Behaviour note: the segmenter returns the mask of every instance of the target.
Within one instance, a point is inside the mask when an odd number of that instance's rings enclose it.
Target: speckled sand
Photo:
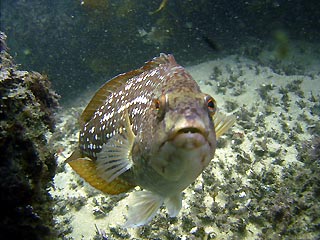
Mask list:
[[[318,121],[320,115],[311,115],[309,109],[315,104],[309,101],[312,92],[314,96],[319,95],[320,85],[319,63],[314,59],[306,65],[303,75],[286,74],[280,71],[276,71],[271,67],[237,55],[233,55],[212,61],[206,62],[186,68],[199,83],[203,91],[214,96],[220,108],[227,113],[231,110],[227,105],[228,101],[237,104],[232,112],[239,114],[244,109],[252,114],[248,121],[242,120],[252,128],[247,129],[237,122],[229,132],[222,138],[223,146],[217,149],[216,154],[210,165],[206,170],[206,178],[200,176],[192,187],[186,188],[183,203],[183,207],[178,217],[170,222],[165,209],[161,209],[160,213],[146,228],[128,229],[119,228],[124,221],[124,216],[130,197],[111,197],[101,193],[82,181],[71,169],[68,165],[62,163],[70,154],[77,141],[77,132],[74,126],[77,114],[83,109],[66,109],[60,114],[61,118],[58,128],[62,133],[63,139],[55,143],[61,150],[58,155],[59,171],[54,180],[54,186],[51,190],[51,194],[57,201],[55,212],[57,224],[57,228],[64,228],[63,239],[96,239],[96,226],[111,239],[146,239],[159,237],[159,239],[212,239],[215,235],[217,239],[228,239],[235,236],[233,230],[221,225],[210,219],[210,214],[218,220],[220,215],[214,212],[213,208],[224,209],[231,196],[225,188],[229,187],[230,180],[235,179],[240,182],[240,186],[251,186],[252,182],[250,178],[254,173],[258,175],[262,171],[273,171],[277,179],[281,178],[283,168],[293,163],[303,164],[297,160],[297,150],[294,144],[290,145],[283,141],[278,141],[271,137],[263,136],[265,132],[284,133],[283,138],[290,138],[289,133],[283,131],[285,121],[290,132],[295,127],[297,122],[301,124],[302,132],[298,134],[299,141],[309,140],[311,136],[307,130],[308,124],[297,117],[303,113],[311,120]],[[253,197],[244,187],[236,190],[231,194],[237,197],[237,205],[234,210],[244,209],[255,202]],[[305,96],[298,97],[296,92],[288,91],[289,102],[286,111],[282,100],[281,87],[285,89],[296,80],[301,80],[300,88]],[[260,239],[259,235],[262,230],[261,225],[246,219],[246,233],[243,237],[247,239]],[[256,152],[259,143],[265,140],[268,152],[278,152],[283,164],[274,164],[275,157],[269,153],[258,158]],[[245,152],[251,159],[247,169],[243,171],[236,170],[240,165],[238,155],[242,156]],[[257,89],[267,88],[268,99],[262,99]],[[233,213],[226,221],[233,222],[238,221]],[[303,108],[299,107],[297,103],[302,99],[307,105]],[[261,52],[260,57],[267,54],[273,54],[269,52]],[[203,214],[208,221],[200,220]],[[208,175],[212,183],[207,184]],[[297,61],[303,62],[301,55]],[[215,181],[217,185],[213,187]]]

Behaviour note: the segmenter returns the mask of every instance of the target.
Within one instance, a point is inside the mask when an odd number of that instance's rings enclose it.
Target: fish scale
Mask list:
[[[94,187],[108,194],[118,194],[129,190],[136,186],[140,186],[144,190],[132,193],[134,201],[129,205],[128,219],[125,226],[138,226],[148,223],[153,217],[162,204],[166,205],[170,216],[176,216],[179,212],[182,205],[182,191],[192,183],[202,172],[214,156],[216,145],[216,139],[231,127],[235,120],[234,116],[227,116],[218,111],[217,104],[212,96],[202,93],[198,85],[191,76],[182,66],[178,65],[172,55],[163,54],[153,59],[140,68],[127,73],[121,74],[107,82],[98,90],[85,109],[80,118],[79,146],[67,160],[70,166],[83,178]]]

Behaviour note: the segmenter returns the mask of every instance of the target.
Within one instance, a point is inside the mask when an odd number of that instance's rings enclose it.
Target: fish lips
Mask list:
[[[208,140],[208,132],[205,131],[201,129],[193,127],[187,127],[178,130],[172,133],[169,138],[164,142],[170,142],[175,146],[178,148],[188,149],[189,150],[198,148],[206,144],[210,143]]]

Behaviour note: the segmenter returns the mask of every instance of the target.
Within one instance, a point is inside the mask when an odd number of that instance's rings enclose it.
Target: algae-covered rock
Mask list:
[[[48,143],[48,138],[54,129],[53,110],[58,107],[58,95],[53,92],[50,88],[50,83],[47,77],[35,72],[20,71],[17,66],[12,62],[12,58],[7,52],[7,48],[5,43],[6,35],[0,32],[1,51],[0,76],[0,150],[1,154],[0,163],[1,208],[0,233],[12,239],[49,239],[54,238],[52,211],[51,212],[52,202],[47,190],[55,173],[56,161],[54,154]]]

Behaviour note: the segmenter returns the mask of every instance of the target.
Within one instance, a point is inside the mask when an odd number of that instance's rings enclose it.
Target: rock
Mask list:
[[[47,190],[50,186],[55,173],[56,165],[56,161],[53,149],[48,145],[48,138],[54,130],[55,122],[54,123],[53,112],[58,108],[58,96],[50,87],[50,83],[47,77],[35,72],[31,72],[18,70],[18,66],[13,63],[12,57],[8,54],[5,42],[6,38],[5,34],[0,32],[1,53],[0,72],[0,148],[1,155],[0,168],[1,205],[2,207],[0,225],[1,234],[11,239],[55,239],[52,211],[53,203]]]

